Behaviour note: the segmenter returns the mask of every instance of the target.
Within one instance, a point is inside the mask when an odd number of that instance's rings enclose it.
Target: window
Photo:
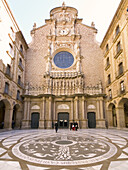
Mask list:
[[[24,46],[20,45],[20,52],[23,53],[23,47]]]
[[[109,47],[107,43],[106,48],[106,53],[109,49]]]
[[[11,68],[9,64],[7,64],[6,70],[6,74],[10,76],[11,72]]]
[[[119,67],[119,74],[120,76],[123,72],[123,63],[121,62],[118,67]]]
[[[20,100],[20,92],[21,91],[17,90],[17,100]]]
[[[18,84],[21,85],[21,76],[18,76]]]
[[[20,57],[19,61],[19,65],[22,66],[22,59]]]
[[[106,63],[106,66],[109,66],[110,65],[109,58],[108,56]]]
[[[123,92],[125,91],[124,81],[121,81],[120,86],[120,91]]]
[[[9,85],[6,81],[5,83],[5,87],[4,92],[5,94],[9,94]]]
[[[116,28],[116,37],[119,33],[120,31],[119,24]]]
[[[112,83],[111,82],[111,75],[109,73],[108,78],[108,84]]]
[[[112,92],[110,88],[108,92],[109,98],[110,99],[112,99]]]
[[[116,51],[117,49],[117,54],[121,49],[121,45],[120,40],[117,44],[116,49],[117,47]]]
[[[11,43],[9,43],[9,52],[12,56],[13,54],[13,47]]]

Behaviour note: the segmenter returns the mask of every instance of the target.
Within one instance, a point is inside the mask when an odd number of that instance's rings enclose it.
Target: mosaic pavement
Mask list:
[[[85,130],[72,131],[66,130],[60,130],[56,134],[54,130],[19,130],[4,132],[0,132],[0,170],[61,170],[108,170],[106,169],[113,170],[124,170],[128,169],[128,131],[114,130],[92,129],[87,129]]]

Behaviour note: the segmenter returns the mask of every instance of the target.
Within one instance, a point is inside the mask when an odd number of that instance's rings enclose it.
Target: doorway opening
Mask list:
[[[96,116],[95,112],[88,112],[87,115],[88,123],[88,127],[91,128],[96,128]]]
[[[58,127],[61,128],[69,128],[69,113],[65,112],[61,112],[59,113],[58,114]]]

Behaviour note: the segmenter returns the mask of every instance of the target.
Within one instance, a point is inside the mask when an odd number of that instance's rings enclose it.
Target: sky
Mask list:
[[[50,14],[50,10],[56,7],[61,6],[64,1],[66,5],[66,6],[70,6],[76,8],[78,11],[78,18],[82,18],[83,20],[83,24],[90,26],[92,22],[92,20],[95,24],[95,26],[98,31],[96,38],[98,42],[102,42],[103,38],[105,35],[113,17],[118,7],[121,0],[7,0],[8,3],[17,22],[28,44],[29,43],[31,42],[30,30],[31,31],[33,27],[34,22],[35,23],[36,23],[38,28],[39,27],[45,24],[45,19],[49,19],[50,17],[49,12]]]

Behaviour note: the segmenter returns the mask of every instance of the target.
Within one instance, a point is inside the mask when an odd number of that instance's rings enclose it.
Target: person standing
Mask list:
[[[57,134],[58,128],[58,123],[56,121],[55,125],[55,129]]]

